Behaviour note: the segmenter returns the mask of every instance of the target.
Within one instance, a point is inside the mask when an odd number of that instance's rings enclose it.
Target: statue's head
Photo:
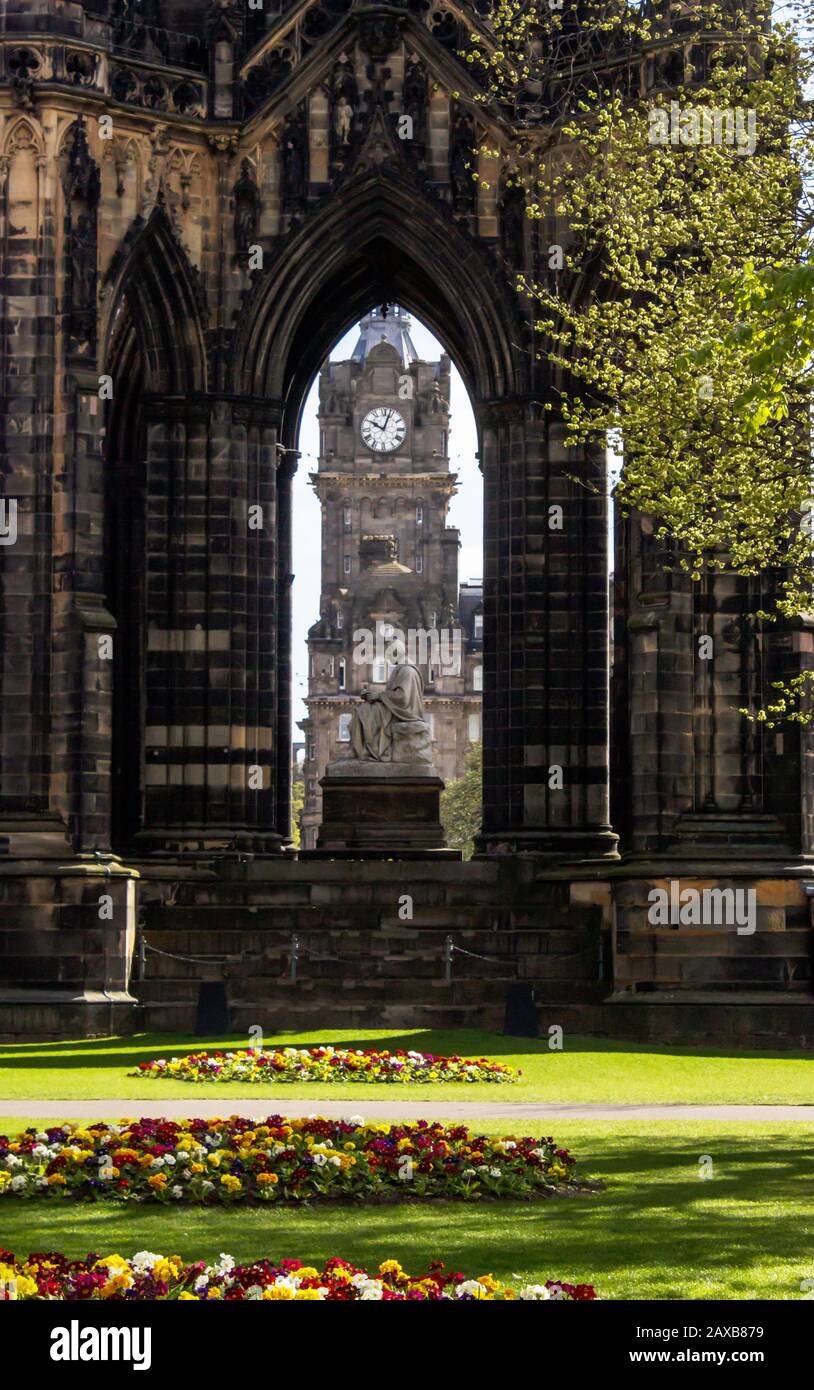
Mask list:
[[[387,655],[389,660],[396,665],[402,664],[406,659],[406,647],[403,641],[397,638],[393,638],[389,644]]]

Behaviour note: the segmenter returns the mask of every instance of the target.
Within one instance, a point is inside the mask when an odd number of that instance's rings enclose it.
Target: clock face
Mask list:
[[[370,410],[363,419],[361,426],[361,437],[364,444],[374,452],[385,453],[392,452],[404,441],[406,434],[406,425],[402,416],[394,407],[382,406]]]

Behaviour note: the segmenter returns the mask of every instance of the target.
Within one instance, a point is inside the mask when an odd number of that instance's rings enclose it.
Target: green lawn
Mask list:
[[[492,1056],[523,1070],[521,1082],[508,1086],[480,1083],[470,1085],[304,1084],[261,1087],[235,1083],[194,1085],[181,1082],[132,1078],[126,1074],[141,1060],[215,1047],[246,1046],[246,1038],[206,1039],[153,1034],[80,1042],[0,1044],[0,1099],[10,1100],[47,1100],[182,1098],[195,1095],[230,1100],[242,1096],[274,1098],[278,1103],[290,1096],[345,1099],[445,1099],[449,1100],[692,1103],[814,1103],[814,1060],[802,1053],[773,1053],[638,1044],[566,1035],[564,1051],[550,1051],[546,1041],[515,1039],[474,1031],[324,1031],[277,1034],[265,1040],[300,1046],[327,1042],[364,1047],[402,1047],[440,1053]]]
[[[0,1205],[0,1245],[21,1252],[59,1248],[78,1256],[96,1252],[130,1254],[142,1248],[210,1259],[225,1250],[239,1258],[299,1256],[315,1263],[334,1253],[370,1266],[393,1255],[410,1269],[422,1269],[436,1257],[465,1272],[537,1280],[552,1276],[594,1282],[603,1298],[799,1299],[801,1281],[814,1277],[814,1125],[764,1126],[758,1132],[733,1123],[683,1124],[665,1121],[638,1125],[635,1134],[624,1123],[558,1122],[555,1136],[579,1154],[582,1173],[603,1178],[609,1186],[603,1194],[535,1203],[460,1204],[307,1210],[135,1208],[4,1199]],[[699,1157],[712,1156],[713,1177],[699,1179]],[[478,1128],[506,1132],[519,1127],[487,1121]]]

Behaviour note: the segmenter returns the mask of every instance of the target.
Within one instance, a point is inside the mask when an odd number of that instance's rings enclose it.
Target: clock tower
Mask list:
[[[448,508],[457,486],[457,475],[450,470],[450,360],[444,353],[438,361],[421,361],[411,338],[409,317],[397,306],[382,305],[363,318],[351,358],[324,364],[319,379],[319,461],[311,480],[322,507],[320,616],[309,632],[307,716],[300,725],[305,738],[303,848],[314,848],[321,815],[320,779],[327,764],[347,754],[352,708],[364,684],[378,689],[388,680],[387,636],[399,628],[424,676],[426,711],[433,735],[433,763],[446,782],[463,775],[465,755],[479,738],[482,679],[482,587],[479,580],[458,590],[459,531],[447,525]]]

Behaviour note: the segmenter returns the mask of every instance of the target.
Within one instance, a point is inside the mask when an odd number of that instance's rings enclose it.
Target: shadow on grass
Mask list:
[[[594,1281],[610,1297],[800,1297],[800,1278],[811,1273],[811,1243],[814,1226],[814,1159],[809,1138],[761,1134],[759,1146],[750,1134],[705,1141],[713,1160],[713,1177],[699,1178],[699,1139],[631,1134],[593,1138],[582,1168],[609,1183],[604,1194],[533,1203],[509,1202],[475,1203],[437,1202],[382,1208],[313,1206],[296,1210],[267,1208],[121,1207],[105,1204],[4,1200],[0,1209],[0,1244],[20,1252],[58,1248],[75,1257],[89,1252],[130,1254],[142,1248],[211,1260],[226,1250],[239,1259],[297,1257],[318,1264],[334,1253],[370,1268],[394,1256],[413,1272],[421,1272],[436,1258],[471,1275],[490,1271],[499,1277],[560,1277]]]
[[[138,1034],[130,1036],[59,1042],[0,1044],[0,1067],[16,1071],[53,1068],[133,1068],[140,1062],[168,1056],[182,1056],[205,1050],[246,1048],[249,1044],[245,1033],[228,1040],[221,1037],[193,1037],[188,1034]],[[529,1039],[471,1030],[442,1031],[417,1029],[397,1034],[343,1038],[336,1044],[344,1048],[376,1050],[412,1049],[439,1054],[538,1057],[550,1055],[547,1038]],[[680,1046],[668,1044],[640,1043],[585,1036],[568,1036],[568,1054],[586,1053],[659,1056],[667,1058],[711,1058],[771,1060],[811,1060],[811,1054],[801,1051],[759,1051],[730,1047]],[[266,1045],[313,1047],[325,1044],[325,1037],[304,1038],[296,1033],[267,1031]]]

